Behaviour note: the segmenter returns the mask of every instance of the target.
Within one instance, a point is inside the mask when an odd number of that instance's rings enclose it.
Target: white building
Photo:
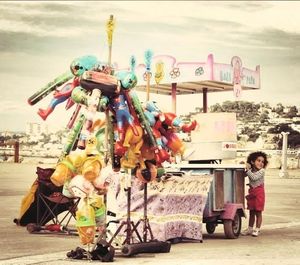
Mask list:
[[[43,133],[48,134],[48,126],[47,124],[43,124],[31,122],[30,122],[26,124],[26,134],[33,135],[39,135]]]

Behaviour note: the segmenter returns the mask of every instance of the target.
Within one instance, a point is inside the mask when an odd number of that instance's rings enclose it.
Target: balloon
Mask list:
[[[139,125],[135,125],[137,135],[135,135],[133,130],[132,127],[129,126],[126,131],[125,137],[123,145],[124,147],[128,148],[131,146],[134,148],[133,152],[138,155],[141,153],[140,149],[143,144],[143,130],[141,126]]]
[[[60,186],[64,185],[64,183],[68,180],[70,180],[73,175],[73,172],[74,168],[71,164],[64,161],[65,162],[58,163],[55,170],[51,176],[50,179],[53,184],[59,187]]]
[[[94,225],[90,226],[78,226],[76,227],[79,235],[80,241],[83,245],[89,244],[93,243],[95,235],[95,231],[96,229]]]
[[[82,171],[81,173],[84,177],[86,179],[89,181],[94,181],[100,173],[102,167],[102,163],[100,159],[100,156],[89,156],[91,157],[87,157],[82,166]]]
[[[74,197],[85,198],[89,196],[95,189],[91,182],[86,179],[83,175],[76,175],[70,182],[69,186],[68,187],[70,192]]]
[[[83,245],[93,243],[95,234],[95,228],[96,224],[95,219],[95,212],[93,207],[89,204],[89,200],[86,198],[82,199],[81,199],[78,205],[78,209],[76,212],[76,227],[79,234],[80,240]]]
[[[76,76],[81,76],[84,72],[89,70],[96,66],[98,63],[98,61],[96,57],[91,55],[86,55],[88,56],[83,56],[75,59],[71,62],[70,69],[73,75]]]
[[[141,182],[146,183],[147,183],[156,179],[157,175],[157,169],[155,165],[149,162],[146,162],[146,166],[148,166],[144,169],[138,168],[136,171],[136,176]]]

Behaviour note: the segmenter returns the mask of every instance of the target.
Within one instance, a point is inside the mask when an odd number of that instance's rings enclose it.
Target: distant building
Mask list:
[[[300,132],[300,124],[291,124],[291,128],[296,131]]]
[[[30,122],[26,124],[26,134],[30,135],[34,135],[36,136],[42,134],[42,133],[47,134],[48,134],[48,126],[47,124],[43,124]]]
[[[280,118],[274,118],[270,119],[270,123],[273,124],[281,124],[286,123],[284,124],[289,124],[293,123],[293,120],[288,118],[278,117]]]
[[[300,117],[294,117],[292,118],[293,122],[300,123]]]

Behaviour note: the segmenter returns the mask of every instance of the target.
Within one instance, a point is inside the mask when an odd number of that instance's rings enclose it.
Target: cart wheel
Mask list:
[[[28,223],[26,227],[28,232],[31,233],[38,231],[39,231],[41,230],[39,225],[38,225],[34,223]]]
[[[224,220],[224,231],[226,238],[231,239],[235,239],[239,236],[241,229],[241,217],[237,212],[234,217],[234,220],[227,220],[229,219]]]
[[[213,234],[215,231],[215,229],[217,225],[218,224],[214,223],[208,222],[210,223],[206,223],[206,230],[208,234]]]

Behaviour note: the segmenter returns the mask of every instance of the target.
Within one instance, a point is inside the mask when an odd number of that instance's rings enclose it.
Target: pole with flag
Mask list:
[[[146,74],[146,101],[149,101],[150,97],[150,86],[151,70],[151,63],[153,55],[153,52],[151,50],[147,50],[144,55],[146,68]]]
[[[110,14],[110,17],[106,24],[106,28],[108,44],[109,50],[108,61],[109,67],[111,64],[112,47],[113,33],[115,26],[115,21],[112,14],[111,16]]]
[[[110,15],[110,17],[106,24],[106,28],[108,45],[109,49],[108,60],[108,66],[111,67],[112,55],[112,46],[113,34],[115,27],[115,21],[113,15]],[[105,150],[106,148],[105,156],[105,160],[106,164],[108,162],[109,144],[108,136],[109,134],[109,129],[113,130],[109,114],[109,110],[107,109],[105,112],[106,120],[105,139]],[[111,161],[113,162],[114,157],[111,157]],[[110,139],[112,144],[113,140],[113,139]],[[114,146],[110,147],[113,148],[113,147]]]

